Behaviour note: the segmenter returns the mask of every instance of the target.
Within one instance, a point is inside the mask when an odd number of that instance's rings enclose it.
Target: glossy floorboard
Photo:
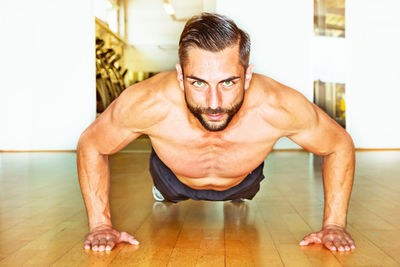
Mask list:
[[[209,266],[400,266],[400,151],[378,151],[374,152],[357,152],[356,178],[348,220],[348,231],[354,238],[358,248],[352,253],[332,253],[318,245],[302,248],[298,244],[304,235],[320,229],[322,217],[323,197],[321,174],[321,158],[304,152],[273,152],[267,160],[264,171],[266,178],[262,183],[260,192],[253,200],[241,203],[223,202],[187,201],[176,204],[155,203],[152,197],[151,190],[152,183],[148,170],[149,153],[119,153],[110,157],[112,181],[111,199],[113,221],[116,228],[134,234],[141,243],[139,247],[121,244],[110,252],[84,251],[83,238],[88,231],[86,215],[78,184],[74,153],[0,153],[0,266]]]

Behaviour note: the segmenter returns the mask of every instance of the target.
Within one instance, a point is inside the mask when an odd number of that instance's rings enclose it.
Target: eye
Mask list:
[[[199,88],[204,86],[204,82],[200,81],[196,81],[192,83],[194,86]]]
[[[229,87],[233,85],[235,83],[232,81],[224,81],[223,84],[224,87]]]

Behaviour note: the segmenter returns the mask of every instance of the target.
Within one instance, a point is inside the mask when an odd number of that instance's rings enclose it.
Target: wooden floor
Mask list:
[[[84,251],[83,239],[88,230],[87,219],[79,188],[74,153],[0,153],[0,266],[200,266],[400,266],[400,151],[379,151],[375,152],[357,152],[357,166],[355,183],[348,220],[348,231],[355,240],[357,247],[353,253],[332,253],[318,245],[302,248],[298,244],[304,235],[320,229],[322,217],[323,197],[321,174],[321,158],[305,152],[273,152],[267,160],[264,171],[267,178],[262,182],[260,192],[253,200],[241,203],[223,202],[187,201],[175,204],[154,203],[151,192],[152,184],[148,168],[149,153],[119,153],[110,157],[112,179],[111,202],[114,225],[117,229],[133,233],[141,243],[139,247],[121,244],[110,252]]]

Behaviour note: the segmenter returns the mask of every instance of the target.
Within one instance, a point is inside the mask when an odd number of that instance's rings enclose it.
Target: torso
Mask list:
[[[180,181],[190,187],[197,189],[225,190],[239,184],[244,178],[264,161],[271,151],[275,143],[283,135],[282,130],[265,120],[263,114],[268,108],[275,109],[273,105],[269,106],[270,99],[259,97],[267,94],[260,94],[259,90],[267,90],[259,87],[266,85],[256,80],[262,79],[261,75],[254,75],[250,88],[246,91],[244,103],[239,111],[234,117],[225,130],[218,132],[210,132],[200,127],[193,127],[191,120],[195,119],[188,110],[184,101],[183,91],[179,88],[178,83],[173,83],[176,77],[172,71],[170,81],[166,83],[165,94],[169,99],[170,106],[164,119],[144,132],[151,140],[152,145],[159,158],[167,165]]]

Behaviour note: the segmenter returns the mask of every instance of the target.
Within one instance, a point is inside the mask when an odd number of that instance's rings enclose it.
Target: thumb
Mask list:
[[[131,235],[126,232],[121,232],[119,240],[119,242],[127,242],[134,245],[138,245],[140,243],[134,238],[135,237]]]
[[[301,240],[300,245],[303,246],[315,243],[321,243],[321,239],[317,236],[317,233],[312,233],[303,238],[303,240]]]

